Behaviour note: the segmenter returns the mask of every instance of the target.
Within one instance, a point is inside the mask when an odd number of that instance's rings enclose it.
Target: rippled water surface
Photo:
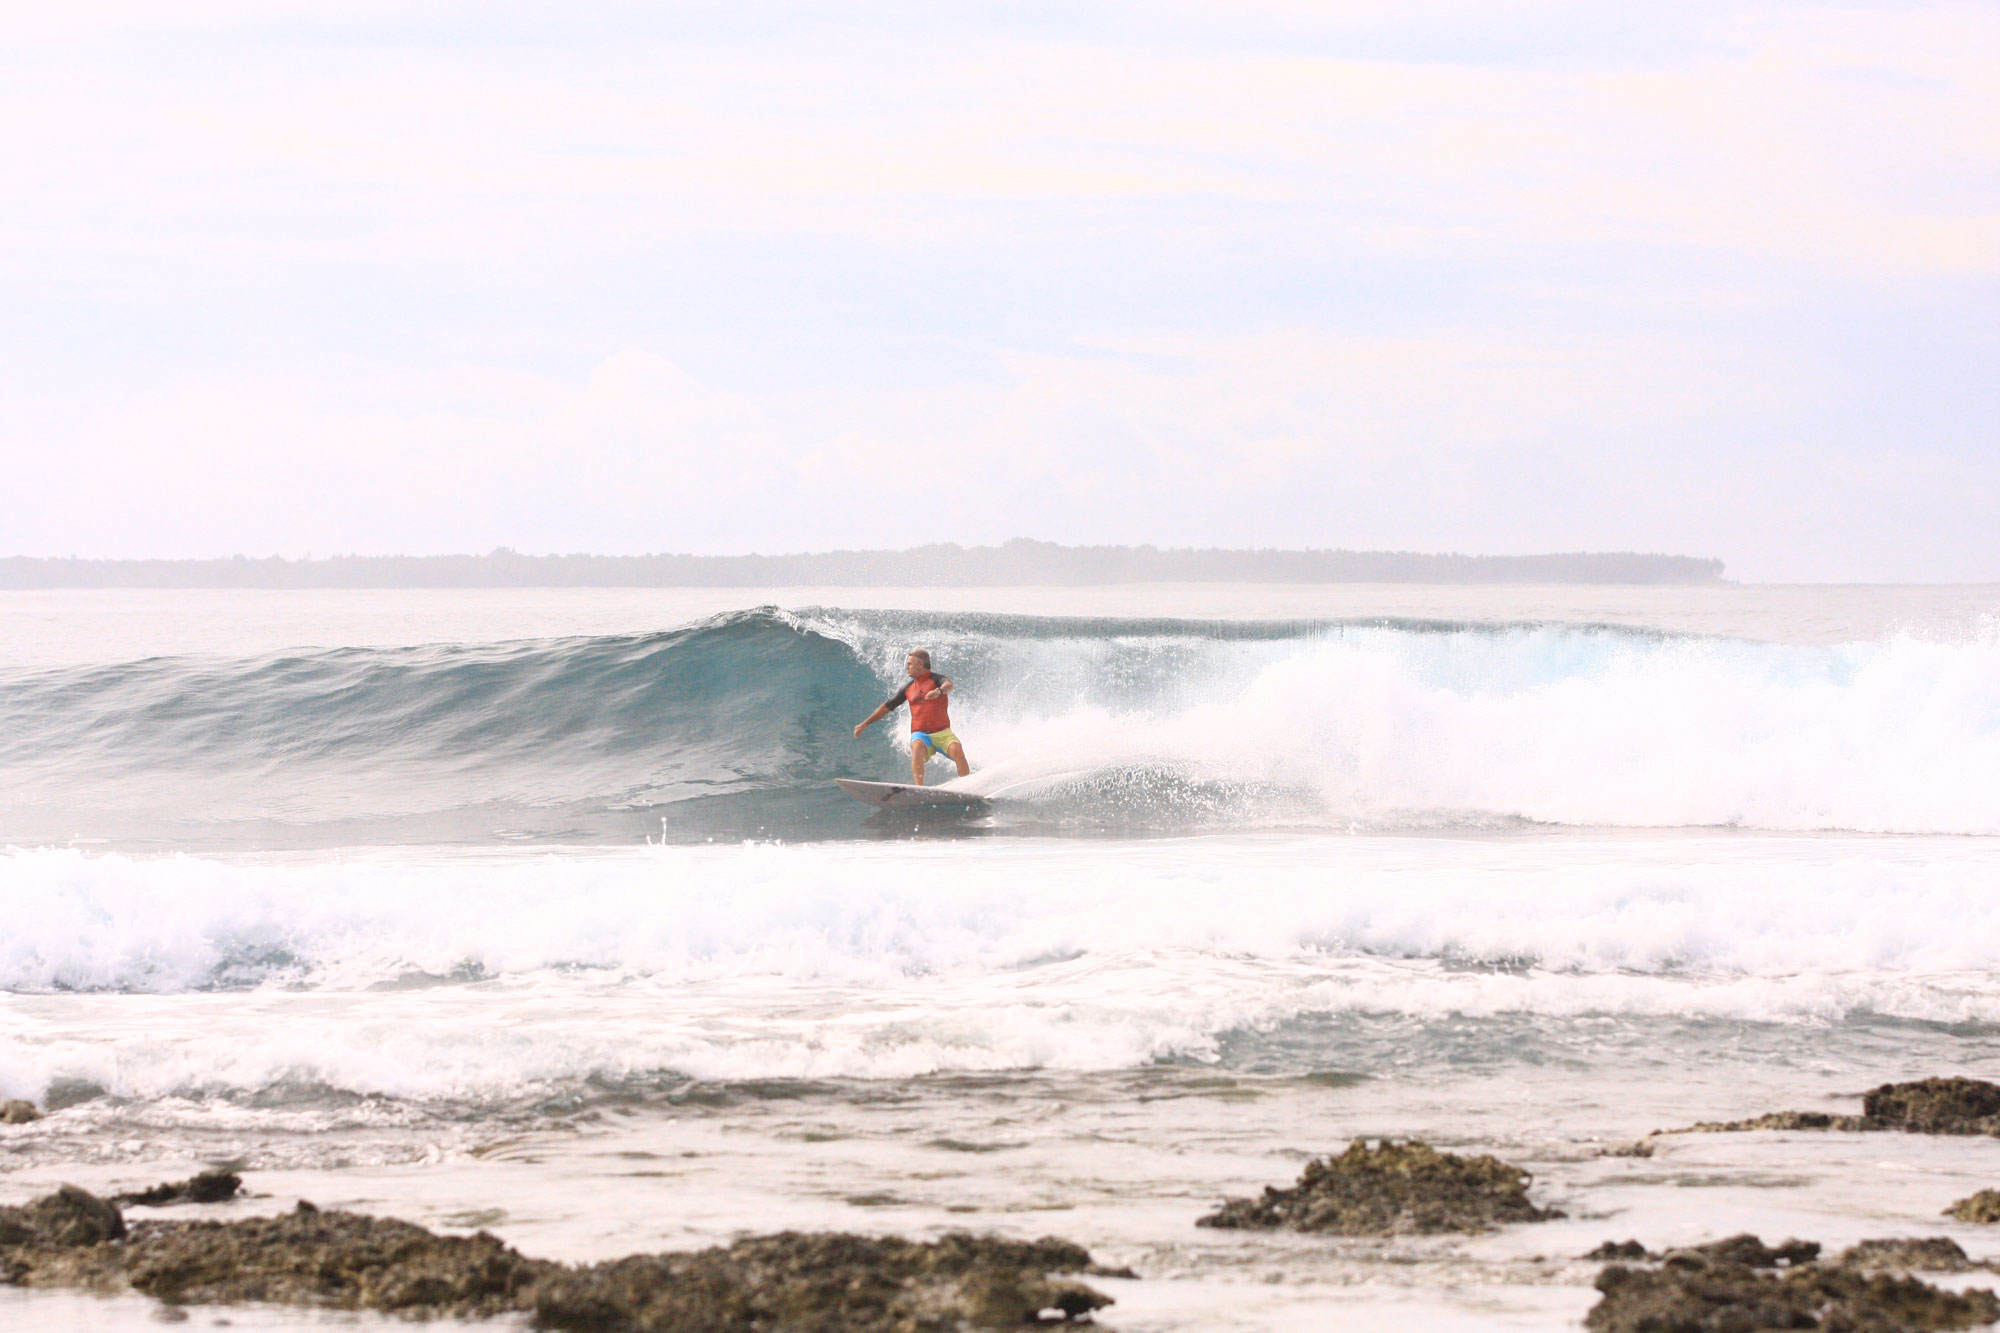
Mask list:
[[[1591,1267],[1570,1260],[1614,1230],[1656,1242],[1744,1228],[1829,1239],[1936,1225],[1942,1204],[1993,1181],[1977,1143],[1802,1135],[1670,1138],[1652,1159],[1598,1155],[1648,1130],[1787,1107],[1845,1110],[1872,1084],[1935,1073],[2000,1074],[2000,655],[1994,589],[1156,589],[0,595],[0,911],[0,1096],[35,1100],[47,1118],[0,1132],[0,1190],[11,1203],[61,1180],[127,1188],[210,1161],[241,1163],[269,1209],[300,1197],[499,1233],[533,1253],[586,1259],[794,1224],[929,1233],[959,1224],[1071,1236],[1146,1275],[1120,1287],[1115,1327],[1479,1327],[1562,1327],[1588,1307]],[[1275,1184],[1356,1134],[1417,1134],[1518,1160],[1572,1219],[1489,1238],[1368,1247],[1194,1230],[1217,1198]],[[942,822],[888,823],[833,791],[832,776],[895,777],[906,765],[893,730],[850,736],[918,642],[936,654],[988,808]],[[89,1316],[125,1328],[145,1307],[112,1302]]]

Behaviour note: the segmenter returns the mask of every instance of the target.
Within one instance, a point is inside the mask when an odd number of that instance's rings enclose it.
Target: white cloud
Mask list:
[[[1215,51],[1066,38],[861,35],[813,46],[785,40],[677,43],[646,36],[581,48],[323,39],[220,6],[212,32],[183,32],[170,60],[142,39],[15,56],[0,114],[29,132],[9,144],[13,203],[52,222],[87,205],[108,210],[78,248],[210,242],[275,245],[291,254],[453,264],[518,256],[554,239],[620,247],[715,231],[829,231],[878,241],[1003,233],[1023,220],[993,205],[1033,200],[1051,225],[1075,226],[1093,207],[1201,200],[1249,209],[1235,226],[1256,225],[1259,205],[1301,207],[1361,248],[1512,251],[1555,243],[1677,243],[1866,270],[2000,268],[2000,222],[1989,192],[1960,189],[2000,152],[2000,16],[1984,5],[1889,11],[1759,7],[1717,30],[1698,59],[1671,68],[1550,66],[1348,57],[1239,45]]]
[[[894,544],[922,537],[1319,543],[1489,550],[1631,545],[1725,555],[1743,573],[2000,577],[1975,489],[1992,481],[1991,298],[2000,275],[2000,18],[1990,6],[1639,6],[1617,25],[1574,4],[1102,7],[1048,25],[803,5],[758,27],[691,8],[599,4],[531,20],[474,6],[216,3],[23,7],[0,68],[0,344],[6,365],[0,455],[37,489],[0,499],[0,546],[45,551],[728,549]],[[1883,367],[1873,326],[1923,325],[1938,352],[1917,369]],[[1856,426],[1855,397],[1896,431]]]

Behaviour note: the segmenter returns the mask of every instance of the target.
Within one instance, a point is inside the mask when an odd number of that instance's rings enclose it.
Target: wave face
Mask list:
[[[953,717],[975,763],[972,790],[1013,798],[996,808],[1003,829],[1151,832],[1268,827],[1452,828],[1536,824],[2000,834],[2000,642],[1897,641],[1826,648],[1774,645],[1565,624],[1502,627],[1423,622],[1243,624],[761,609],[658,634],[466,646],[336,650],[241,660],[171,658],[0,676],[0,837],[20,845],[90,839],[133,845],[462,842],[513,836],[601,841],[840,837],[868,832],[864,815],[829,788],[833,775],[897,778],[906,768],[895,729],[854,742],[849,730],[890,688],[907,645],[924,643],[958,684]]]

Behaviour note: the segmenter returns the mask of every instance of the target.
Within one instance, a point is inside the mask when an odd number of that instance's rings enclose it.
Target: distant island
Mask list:
[[[174,560],[0,557],[0,588],[317,588],[971,586],[1076,585],[1170,582],[1503,584],[1704,584],[1721,580],[1722,560],[1626,552],[1496,556],[1334,550],[1166,549],[1149,546],[1069,546],[1018,538],[998,546],[929,545],[901,551],[874,550],[780,555],[528,555],[503,547],[483,555],[281,557]]]

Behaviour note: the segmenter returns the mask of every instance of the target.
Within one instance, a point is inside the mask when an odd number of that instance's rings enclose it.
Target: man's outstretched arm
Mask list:
[[[887,716],[890,710],[887,704],[877,706],[871,714],[854,728],[854,736],[858,739],[868,727]]]
[[[894,711],[906,702],[904,691],[900,689],[880,705],[862,722],[855,727],[854,736],[858,739],[866,728]]]

